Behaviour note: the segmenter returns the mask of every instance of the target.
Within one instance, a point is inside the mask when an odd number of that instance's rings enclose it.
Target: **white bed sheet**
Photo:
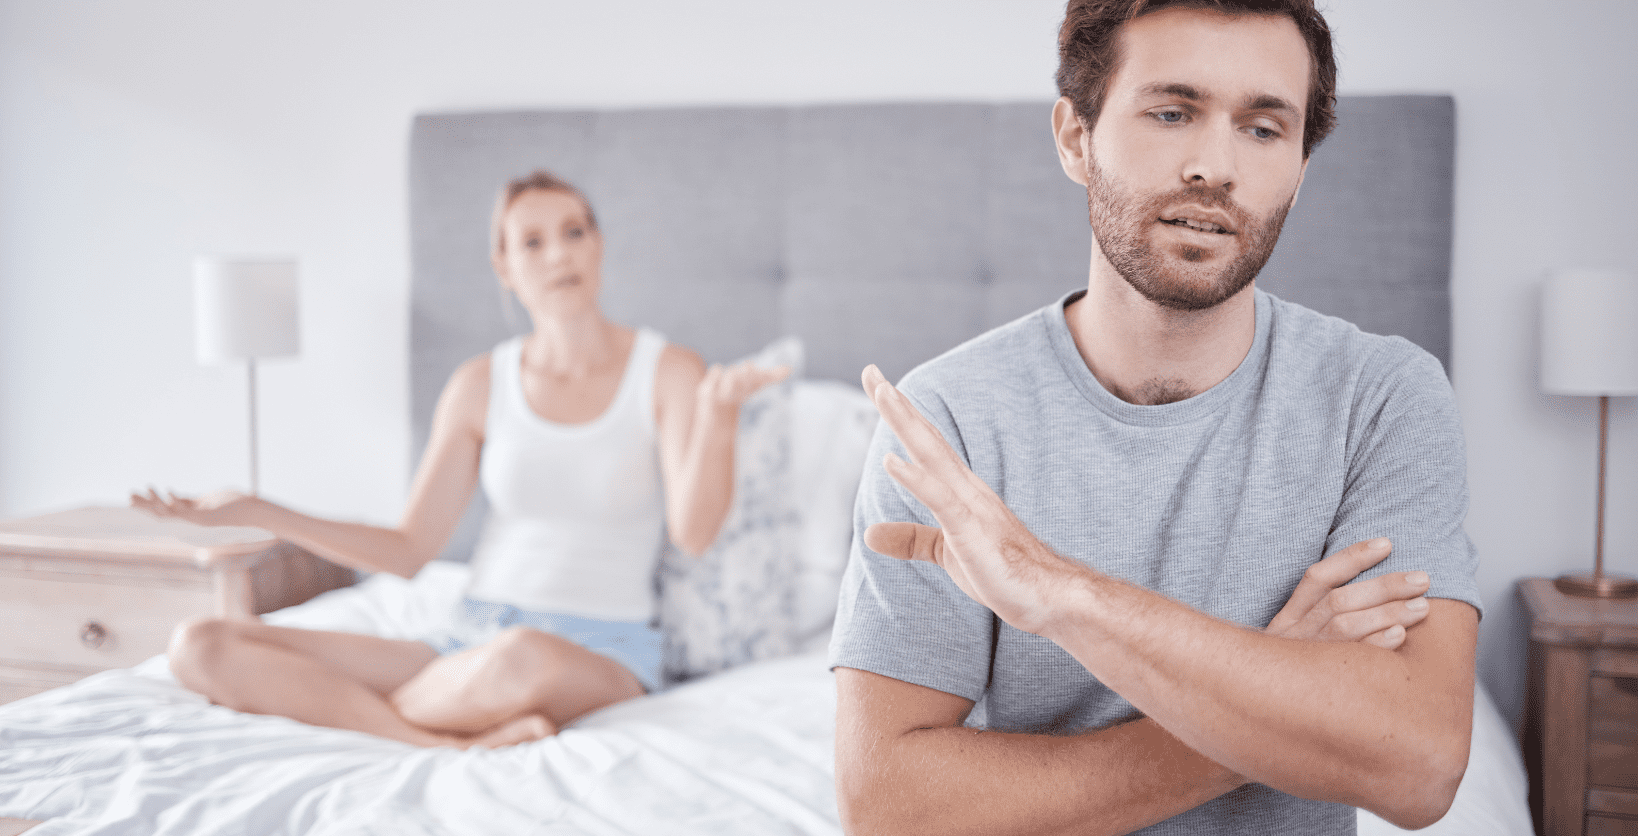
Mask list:
[[[821,653],[746,667],[597,712],[547,740],[501,750],[420,749],[358,733],[313,727],[282,718],[242,714],[214,705],[176,685],[159,656],[134,668],[107,672],[0,708],[0,815],[48,820],[29,834],[316,834],[371,833],[412,834],[839,834],[833,786],[834,687]],[[272,623],[413,637],[427,633],[461,592],[465,567],[434,562],[411,583],[386,575],[267,617]],[[1523,771],[1505,725],[1482,691],[1477,702],[1474,755],[1452,814],[1424,834],[1530,835]],[[1361,814],[1360,834],[1401,833],[1373,816]]]

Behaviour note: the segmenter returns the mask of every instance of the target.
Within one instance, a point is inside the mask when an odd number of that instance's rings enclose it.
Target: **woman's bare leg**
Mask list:
[[[353,634],[277,627],[254,622],[220,619],[205,619],[186,622],[175,633],[170,651],[170,666],[182,684],[219,704],[242,711],[285,716],[311,724],[355,730],[422,746],[507,745],[541,737],[553,731],[545,721],[521,715],[505,726],[480,729],[481,735],[434,732],[404,720],[385,697],[426,667],[438,654],[424,643]]]
[[[528,628],[514,626],[483,645],[434,660],[390,694],[389,700],[403,718],[427,729],[459,733],[495,727],[531,715],[542,715],[558,728],[596,709],[643,694],[643,687],[628,669],[611,659],[555,635]]]

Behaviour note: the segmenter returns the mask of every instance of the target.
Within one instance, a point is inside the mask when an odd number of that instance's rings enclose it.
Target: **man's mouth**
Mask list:
[[[1161,218],[1160,222],[1174,226],[1183,227],[1203,232],[1228,235],[1233,232],[1216,223],[1184,217],[1170,219]]]

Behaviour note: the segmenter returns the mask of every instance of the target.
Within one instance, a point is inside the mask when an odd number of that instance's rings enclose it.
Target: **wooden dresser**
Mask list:
[[[1531,781],[1531,805],[1538,832],[1546,836],[1638,836],[1638,600],[1601,600],[1563,595],[1548,579],[1521,580],[1519,589],[1530,619],[1530,667],[1525,722],[1525,753]]]
[[[0,523],[0,704],[74,681],[100,670],[130,666],[165,650],[173,627],[186,618],[206,614],[249,616],[300,603],[323,591],[353,583],[353,573],[255,528],[205,528],[177,520],[158,520],[129,508],[90,507]]]

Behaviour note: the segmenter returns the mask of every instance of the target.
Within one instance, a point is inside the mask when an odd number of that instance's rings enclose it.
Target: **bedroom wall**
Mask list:
[[[186,0],[40,2],[0,0],[0,518],[123,498],[126,489],[151,483],[190,492],[246,482],[244,371],[193,363],[189,264],[197,253],[292,253],[303,261],[303,355],[262,367],[263,492],[305,509],[382,523],[394,520],[407,483],[405,150],[410,115],[421,110],[919,99],[1050,99],[1059,0],[840,0],[771,4],[749,0],[604,4],[485,0],[459,4],[295,1],[257,4]],[[1468,431],[1473,504],[1468,526],[1484,557],[1480,580],[1490,608],[1482,628],[1481,671],[1507,711],[1517,711],[1524,644],[1514,580],[1590,565],[1596,413],[1593,401],[1542,396],[1535,385],[1535,291],[1546,269],[1560,264],[1638,268],[1627,219],[1638,178],[1638,117],[1627,104],[1638,99],[1638,6],[1624,0],[1560,0],[1548,18],[1529,0],[1331,0],[1322,3],[1338,35],[1343,92],[1453,92],[1459,127],[1455,270],[1455,377]],[[1638,573],[1638,406],[1628,397],[1612,404],[1609,563]]]

